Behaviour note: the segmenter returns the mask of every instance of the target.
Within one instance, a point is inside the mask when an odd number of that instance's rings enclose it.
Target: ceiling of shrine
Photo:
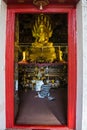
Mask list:
[[[62,4],[62,5],[66,4],[73,5],[78,4],[76,3],[80,0],[49,0],[49,4],[51,5],[56,4]],[[28,4],[32,5],[33,4],[33,0],[3,0],[8,4]]]

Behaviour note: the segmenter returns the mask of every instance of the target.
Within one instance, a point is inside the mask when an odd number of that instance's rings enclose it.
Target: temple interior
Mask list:
[[[66,125],[67,123],[67,109],[68,81],[68,20],[68,16],[66,13],[62,14],[56,13],[58,14],[16,14],[15,19],[15,33],[14,54],[14,82],[15,80],[14,89],[14,100],[15,108],[14,112],[15,116],[15,123],[19,125],[23,124],[26,125],[32,125],[30,124],[37,125]],[[49,98],[45,97],[44,98],[40,98],[37,96],[36,85],[37,80],[42,80],[42,82],[45,78],[47,83],[50,87],[50,95],[54,96],[54,100],[49,100]]]

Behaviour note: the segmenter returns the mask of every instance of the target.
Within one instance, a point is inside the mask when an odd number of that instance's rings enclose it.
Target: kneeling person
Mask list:
[[[48,85],[46,81],[48,80],[44,79],[43,81],[44,83],[41,87],[41,91],[39,93],[39,98],[43,98],[48,97],[49,100],[53,100],[55,98],[51,96],[50,95],[50,90],[51,86],[49,84]]]

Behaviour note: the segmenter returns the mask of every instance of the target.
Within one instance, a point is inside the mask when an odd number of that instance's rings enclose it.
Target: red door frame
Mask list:
[[[6,40],[6,128],[29,128],[29,130],[32,129],[46,129],[44,128],[51,130],[62,130],[75,129],[76,115],[76,11],[74,7],[72,6],[66,6],[54,5],[48,6],[48,8],[42,11],[39,10],[32,6],[27,5],[23,5],[19,6],[18,5],[14,6],[15,5],[9,5],[7,9],[7,23]],[[15,14],[18,13],[42,13],[40,12],[49,13],[67,13],[68,15],[68,103],[67,122],[68,120],[67,126],[33,126],[28,125],[24,126],[18,126],[14,124],[14,41],[15,23]]]

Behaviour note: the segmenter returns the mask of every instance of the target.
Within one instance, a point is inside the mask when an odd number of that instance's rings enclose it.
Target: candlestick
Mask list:
[[[25,60],[26,56],[26,52],[24,50],[23,52],[23,60]]]

